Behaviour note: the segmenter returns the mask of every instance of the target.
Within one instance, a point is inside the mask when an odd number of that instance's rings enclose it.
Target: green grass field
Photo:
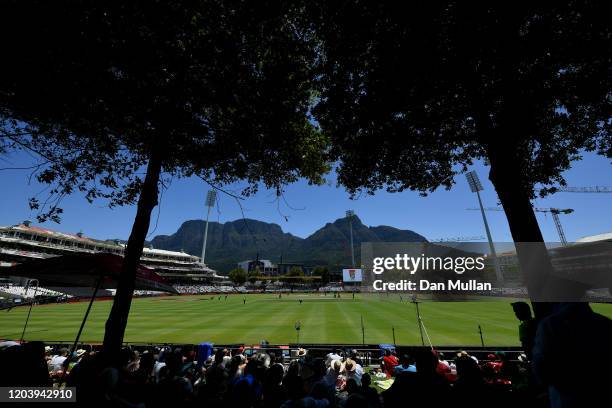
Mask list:
[[[366,343],[391,343],[394,326],[397,344],[410,345],[420,344],[420,337],[416,320],[415,306],[405,299],[402,303],[397,295],[388,296],[358,294],[354,301],[348,293],[341,299],[316,294],[308,295],[299,294],[285,295],[280,300],[274,295],[247,295],[245,305],[242,296],[234,294],[220,300],[215,296],[181,296],[135,299],[132,306],[125,340],[131,342],[156,343],[196,343],[207,340],[218,344],[241,343],[252,344],[265,339],[274,344],[296,342],[294,324],[298,319],[301,323],[300,343],[361,343],[362,337],[360,323],[361,315],[364,320]],[[480,345],[478,325],[482,327],[486,346],[518,346],[516,321],[508,300],[472,302],[424,302],[420,304],[422,318],[432,342],[439,346]],[[26,340],[65,341],[73,340],[88,303],[81,303],[34,306],[26,334]],[[100,342],[103,337],[104,324],[111,306],[111,301],[99,301],[94,303],[89,320],[80,339],[85,342]],[[19,339],[28,307],[21,307],[0,312],[0,339]],[[597,304],[592,307],[597,312],[612,318],[612,304]]]

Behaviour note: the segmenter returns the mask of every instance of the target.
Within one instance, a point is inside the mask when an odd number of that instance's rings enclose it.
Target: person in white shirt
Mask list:
[[[49,369],[51,372],[55,372],[62,371],[64,368],[64,364],[67,358],[69,351],[67,348],[61,348],[58,355],[54,355],[49,362]]]

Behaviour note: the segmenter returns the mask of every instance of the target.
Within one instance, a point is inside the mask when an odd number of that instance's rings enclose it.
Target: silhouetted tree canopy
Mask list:
[[[220,184],[245,179],[251,183],[246,193],[252,192],[260,181],[268,187],[279,187],[304,175],[315,182],[325,164],[320,155],[324,141],[308,121],[307,112],[311,103],[312,43],[294,28],[299,9],[291,7],[278,8],[278,3],[250,5],[239,2],[198,1],[194,2],[152,2],[144,4],[85,4],[37,2],[36,7],[20,2],[5,3],[2,20],[3,48],[12,61],[2,66],[0,105],[2,117],[14,120],[17,135],[21,130],[21,140],[52,160],[36,174],[41,182],[52,183],[57,199],[79,188],[90,201],[99,197],[108,198],[111,205],[133,204],[139,193],[143,167],[149,160],[153,147],[163,153],[163,171],[173,175],[189,175],[195,172],[211,182]]]
[[[58,199],[79,189],[89,201],[103,196],[112,206],[138,202],[137,213],[126,251],[124,266],[105,335],[105,348],[116,349],[121,345],[134,286],[134,276],[150,221],[151,212],[157,204],[160,175],[181,176],[197,175],[214,185],[246,180],[245,194],[251,194],[261,184],[281,191],[283,185],[304,177],[313,183],[321,183],[321,174],[327,170],[325,137],[316,131],[309,117],[312,95],[314,46],[307,30],[300,30],[300,3],[224,1],[156,1],[140,3],[7,2],[2,5],[0,31],[3,51],[11,61],[2,65],[0,77],[0,113],[10,128],[3,135],[22,148],[34,151],[42,158],[42,166],[35,172],[39,181],[52,185],[51,195]],[[54,201],[41,217],[59,220],[59,201]],[[34,198],[30,204],[34,209],[41,204]]]
[[[440,186],[450,187],[456,174],[477,159],[487,159],[499,164],[531,195],[535,184],[564,183],[561,173],[584,149],[609,153],[612,99],[610,54],[612,50],[611,28],[601,2],[588,1],[536,4],[530,2],[483,4],[472,2],[438,1],[417,5],[383,4],[363,2],[327,3],[320,25],[324,51],[321,102],[316,109],[316,117],[333,139],[341,160],[340,181],[352,191],[363,189],[371,191],[384,187],[391,191],[411,189],[428,193]]]
[[[484,4],[476,2],[438,1],[414,4],[362,2],[322,3],[318,29],[322,42],[320,102],[314,113],[322,127],[332,138],[339,161],[339,182],[353,192],[364,190],[372,194],[381,187],[393,192],[409,189],[426,194],[441,186],[450,188],[457,174],[466,170],[474,160],[483,159],[490,163],[490,178],[504,207],[515,242],[542,242],[543,238],[531,206],[535,185],[566,184],[562,174],[585,150],[610,155],[612,104],[612,31],[603,2],[577,0],[566,2],[497,2]]]

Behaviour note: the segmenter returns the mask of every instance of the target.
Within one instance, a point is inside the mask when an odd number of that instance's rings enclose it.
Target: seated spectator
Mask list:
[[[344,408],[369,408],[369,406],[368,402],[364,396],[358,393],[354,393],[349,395],[344,404]]]
[[[396,366],[400,364],[396,356],[392,354],[391,350],[387,349],[385,349],[384,356],[382,362],[382,368],[384,373],[386,374],[387,378],[391,378],[392,375]]]
[[[134,372],[138,370],[140,361],[140,355],[138,351],[136,350],[132,350],[131,352],[129,364],[128,363],[127,370],[129,372]]]
[[[351,379],[355,381],[357,385],[361,385],[361,378],[363,374],[363,370],[361,366],[360,366],[352,359],[348,358],[344,364],[344,373],[346,377],[347,381]]]
[[[232,383],[230,387],[229,400],[230,406],[241,407],[251,407],[261,400],[263,391],[262,387],[263,375],[263,367],[257,358],[253,358],[247,362],[243,375]]]
[[[453,382],[456,378],[456,372],[449,362],[445,360],[444,354],[437,351],[433,353],[438,357],[438,364],[436,369],[437,373],[445,377],[448,381]]]
[[[69,353],[69,350],[66,348],[62,348],[59,350],[59,354],[52,356],[51,360],[49,362],[49,371],[56,373],[60,371],[63,371],[64,367],[64,363],[66,360]]]
[[[359,393],[360,387],[355,380],[352,378],[347,380],[345,388],[338,396],[339,404],[342,407],[346,406],[348,400],[351,396]]]
[[[358,353],[356,349],[352,349],[350,352],[350,358],[354,361],[360,366],[363,366],[363,363],[361,359],[359,358]]]
[[[243,371],[246,364],[246,358],[241,354],[237,354],[232,357],[229,364],[226,369],[231,382],[239,378],[243,375]]]
[[[185,404],[190,401],[193,393],[193,388],[191,382],[180,375],[182,367],[182,356],[178,353],[169,353],[166,359],[166,365],[160,370],[160,379],[155,401],[155,406],[165,407]]]
[[[0,382],[3,386],[13,385],[28,386],[50,386],[51,384],[45,358],[45,350],[42,342],[30,342],[9,348],[4,356],[11,356],[2,360],[5,365],[4,369],[6,372],[2,377],[3,382]],[[7,378],[3,378],[5,374]]]
[[[327,399],[332,405],[335,403],[336,387],[336,382],[327,376],[328,368],[326,367],[325,360],[321,359],[315,359],[313,362],[313,379],[311,389],[309,395],[316,399]]]
[[[416,366],[411,363],[411,359],[410,358],[407,354],[403,354],[400,360],[400,364],[396,366],[395,366],[393,374],[393,376],[397,376],[400,375],[405,372],[416,372]]]
[[[341,360],[342,358],[338,351],[335,351],[326,355],[326,364],[328,368],[331,367],[333,361],[336,360]]]
[[[437,373],[438,358],[436,354],[430,350],[422,350],[417,353],[415,360],[417,373],[407,372],[397,377],[391,387],[383,393],[384,406],[404,406],[408,400],[411,405],[427,407],[445,407],[449,405],[451,401],[451,389],[449,384],[445,377]]]
[[[333,360],[332,365],[329,369],[326,378],[329,384],[334,384],[336,391],[340,391],[344,389],[346,382],[346,377],[342,374],[344,367],[341,360]]]
[[[140,359],[138,368],[133,375],[137,378],[139,383],[144,384],[150,384],[154,383],[155,378],[154,371],[154,366],[155,362],[153,353],[146,351],[148,352],[143,353]]]
[[[376,408],[380,407],[380,400],[378,392],[373,388],[371,386],[371,377],[368,373],[364,373],[362,377],[361,387],[358,392],[363,395],[366,400],[369,407]]]
[[[266,408],[279,408],[283,402],[287,400],[287,391],[282,383],[284,375],[284,367],[280,364],[275,364],[270,367],[266,373],[263,385],[263,406]]]
[[[283,381],[283,384],[287,390],[288,398],[281,406],[281,408],[325,408],[329,406],[329,402],[325,399],[317,399],[307,396],[306,395],[303,379],[299,376],[293,375],[287,375]]]

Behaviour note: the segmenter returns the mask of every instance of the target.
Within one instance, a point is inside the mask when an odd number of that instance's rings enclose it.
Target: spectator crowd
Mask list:
[[[407,401],[419,401],[430,406],[441,406],[447,403],[462,401],[478,407],[480,402],[492,397],[504,401],[532,398],[527,392],[528,372],[524,355],[517,361],[506,358],[505,354],[490,355],[482,362],[465,352],[458,352],[452,361],[447,361],[442,354],[426,349],[415,349],[413,355],[403,353],[398,357],[388,348],[381,358],[366,365],[356,350],[337,350],[326,354],[299,349],[291,359],[280,349],[273,348],[254,350],[219,348],[204,360],[194,348],[151,347],[138,350],[126,348],[117,356],[108,356],[102,351],[79,349],[72,353],[66,348],[54,349],[39,342],[17,343],[0,343],[2,360],[12,370],[4,372],[0,382],[4,386],[57,386],[61,383],[77,387],[78,403],[84,406],[152,407],[268,407],[272,408],[311,407],[403,407]]]
[[[213,348],[208,342],[198,346],[125,348],[117,354],[108,354],[103,350],[54,348],[41,342],[0,342],[0,386],[76,386],[78,406],[129,407],[242,407],[246,408],[341,407],[464,407],[569,407],[596,406],[605,400],[612,377],[600,354],[612,343],[612,321],[592,311],[587,303],[561,304],[555,313],[536,325],[529,309],[522,301],[512,306],[520,322],[519,337],[527,353],[517,355],[501,352],[475,356],[465,351],[458,351],[447,357],[433,347],[403,348],[396,355],[394,347],[385,348],[375,359],[352,350],[299,349],[289,354],[286,349],[270,347],[265,341],[257,348]]]

